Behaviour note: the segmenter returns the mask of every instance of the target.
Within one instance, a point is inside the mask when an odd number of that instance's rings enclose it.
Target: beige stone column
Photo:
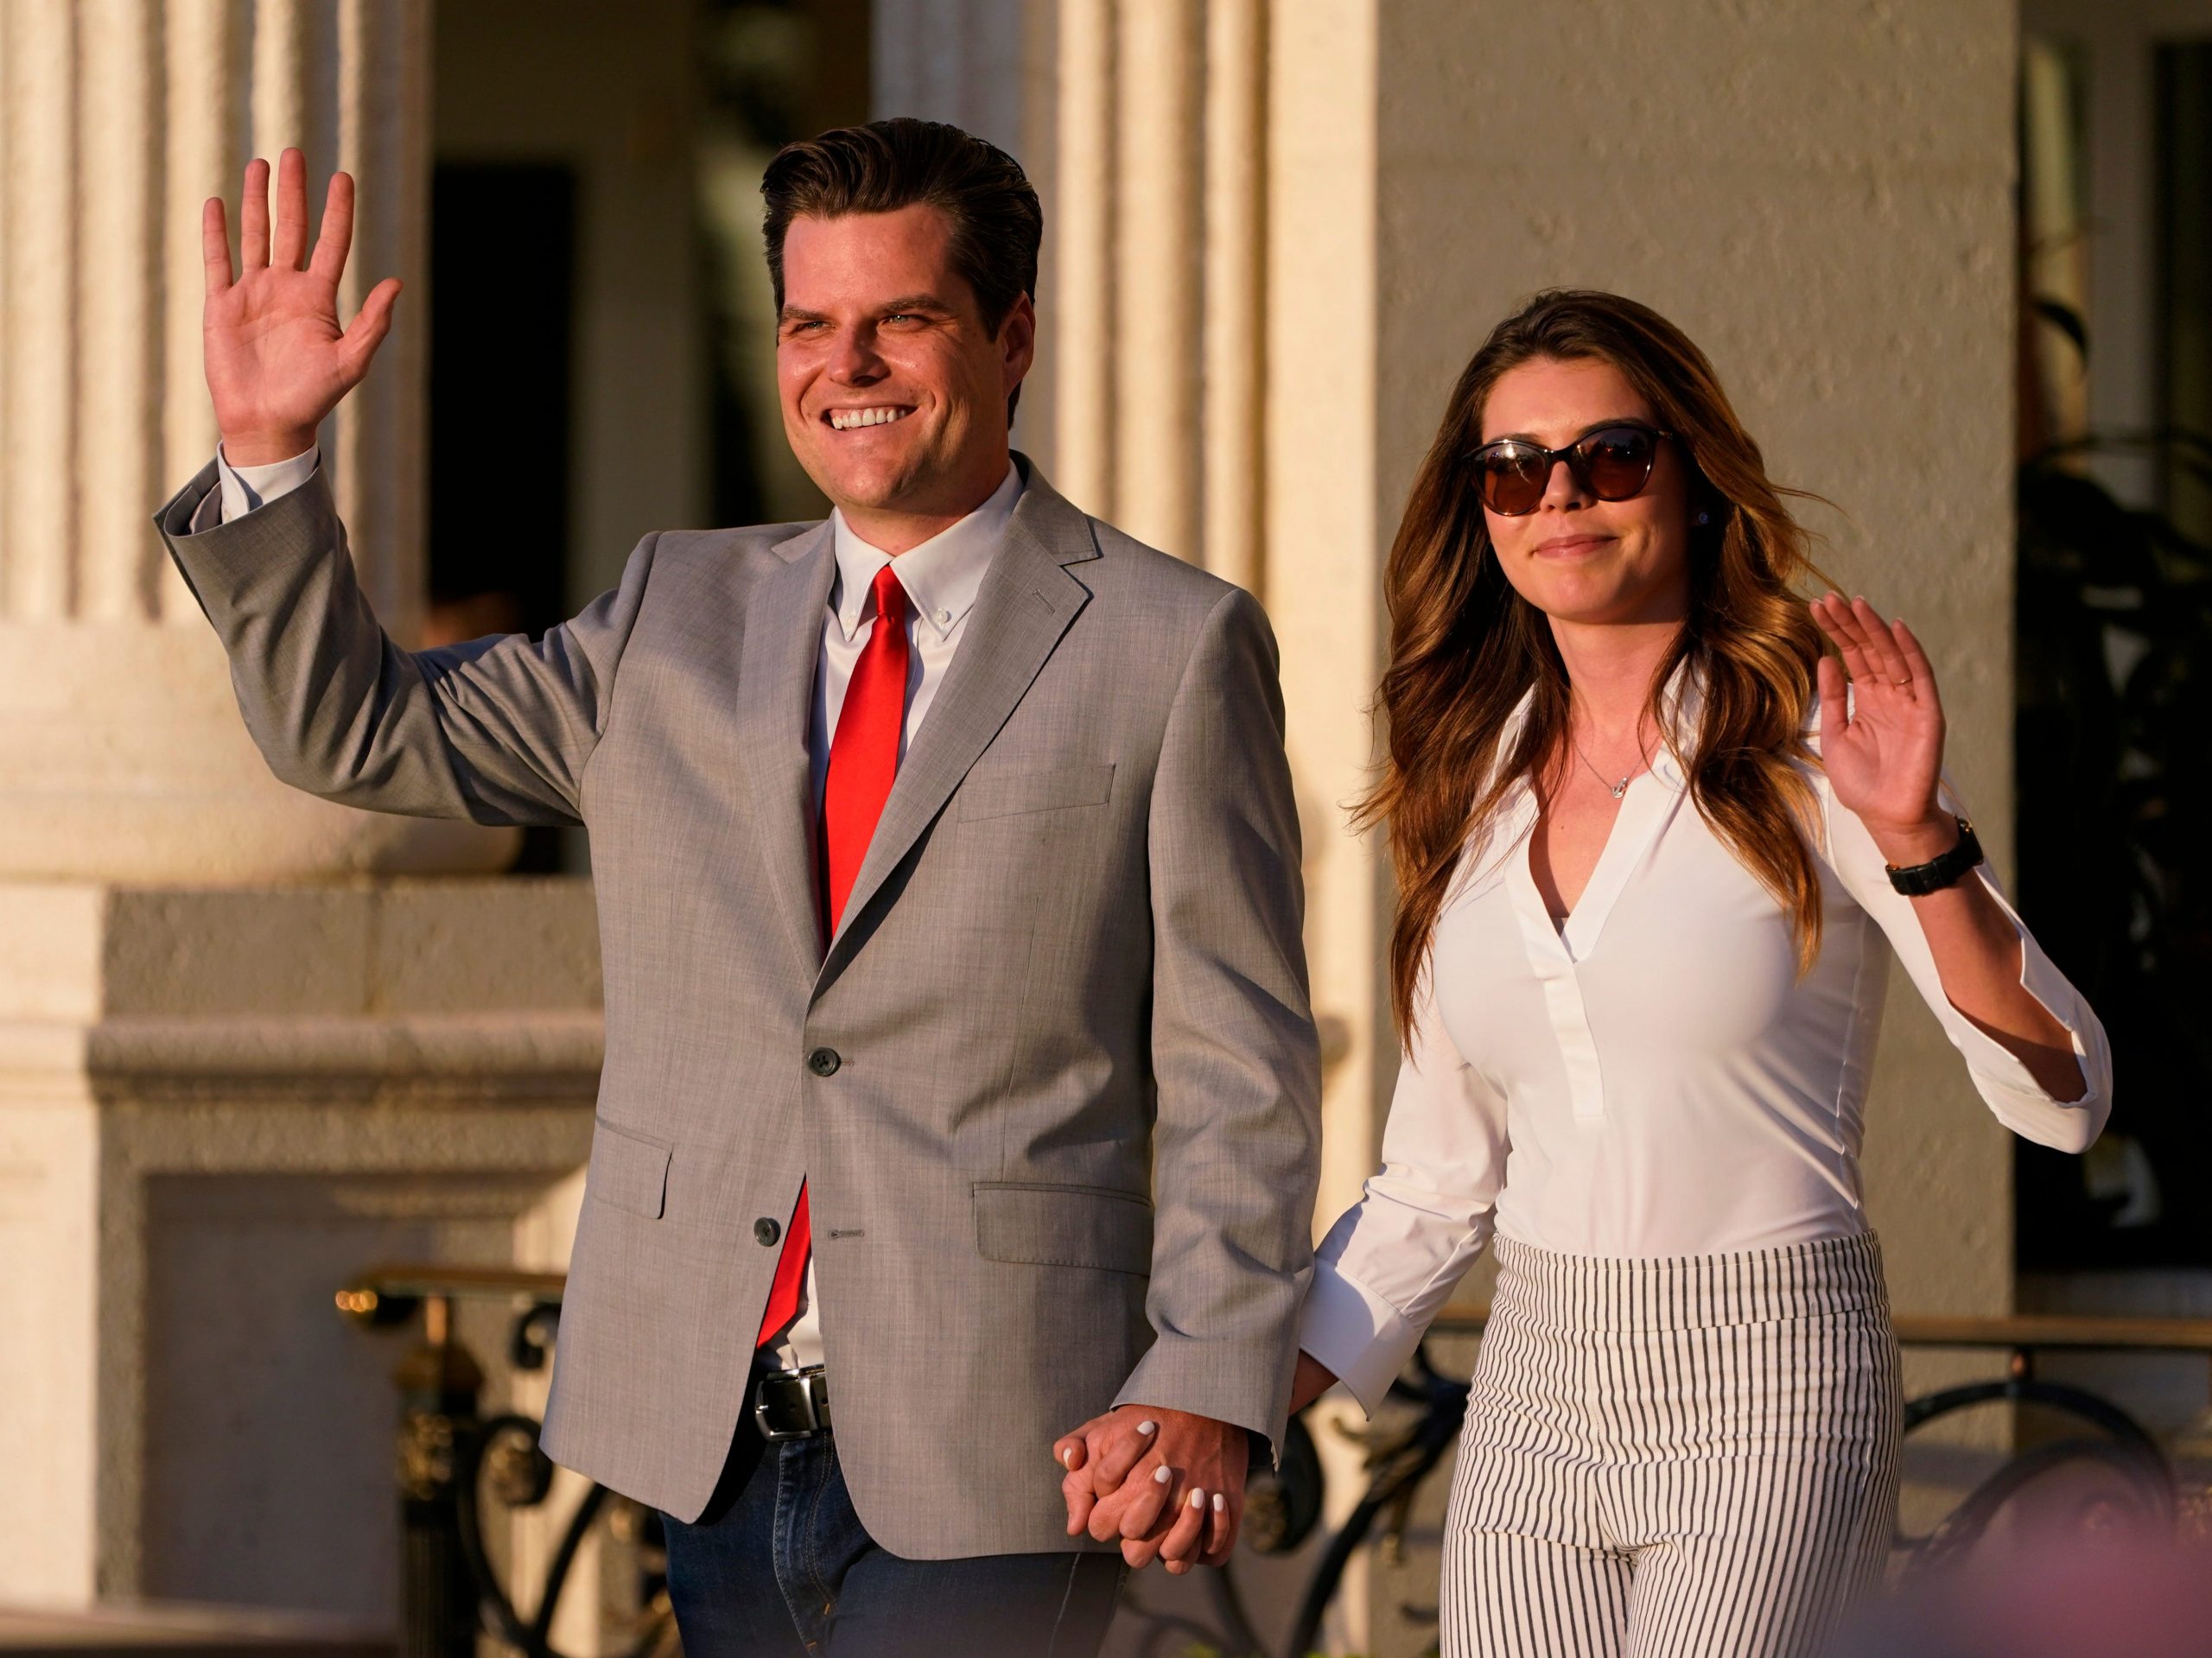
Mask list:
[[[1039,335],[1040,363],[1047,352],[1058,366],[1054,441],[1047,461],[1066,497],[1092,513],[1109,513],[1116,497],[1114,329],[1116,310],[1116,144],[1118,128],[1113,91],[1117,38],[1114,0],[1067,0],[1058,8],[1058,75],[1053,92],[1058,150],[1054,194],[1058,213],[1047,212]]]
[[[1261,583],[1262,397],[1265,380],[1268,9],[1257,0],[1068,0],[1059,9],[1056,183],[1062,212],[1048,229],[1052,340],[1060,365],[1055,408],[1058,473],[1071,498],[1141,537],[1257,590]]]
[[[1071,499],[1149,542],[1257,589],[1261,578],[1265,355],[1268,7],[1261,0],[965,0],[955,9],[897,0],[875,10],[876,112],[951,120],[1012,149],[1022,162],[1046,206],[1039,361],[1025,391],[1017,439]]]
[[[588,883],[480,878],[505,861],[512,835],[338,809],[277,785],[242,729],[221,652],[151,527],[154,508],[212,456],[216,439],[200,366],[200,204],[219,192],[234,205],[245,156],[302,146],[316,202],[332,167],[355,172],[363,205],[341,305],[348,317],[372,282],[397,273],[410,288],[373,373],[320,435],[365,588],[396,638],[414,639],[422,622],[429,0],[11,0],[0,4],[0,1458],[21,1500],[0,1507],[0,1604],[153,1596],[324,1609],[389,1625],[398,1606],[390,1347],[340,1323],[333,1291],[379,1259],[563,1265],[588,1146],[601,1039],[595,926]],[[535,1403],[539,1380],[506,1376],[497,1308],[467,1332],[494,1374],[487,1406]],[[527,1521],[505,1545],[544,1553]]]
[[[1064,49],[1087,50],[1109,16],[1109,0],[1086,7],[1076,0],[874,0],[870,6],[873,116],[906,116],[949,122],[998,145],[1019,159],[1041,197],[1047,225],[1040,309],[1053,305],[1053,232],[1071,213],[1081,219],[1082,186],[1064,201],[1057,162],[1063,101],[1055,96]],[[1070,488],[1066,447],[1058,438],[1062,366],[1074,360],[1079,375],[1087,359],[1071,358],[1064,340],[1047,333],[1025,387],[1014,435],[1015,446],[1044,463],[1060,488]]]
[[[1263,452],[1265,425],[1268,224],[1268,9],[1262,0],[1213,0],[1205,7],[1205,101],[1201,163],[1204,182],[1200,468],[1204,481],[1202,543],[1209,569],[1257,593],[1262,586]]]
[[[427,0],[86,0],[80,4],[35,3],[0,8],[0,877],[236,881],[359,871],[488,868],[507,856],[511,837],[364,814],[308,799],[272,781],[238,721],[221,656],[150,527],[151,511],[213,454],[215,436],[200,365],[200,203],[221,193],[233,209],[245,156],[298,143],[308,153],[312,196],[340,163],[362,178],[364,207],[343,296],[347,314],[375,278],[397,273],[411,289],[372,377],[321,435],[365,588],[397,638],[417,635],[423,607],[423,238],[427,204]]]

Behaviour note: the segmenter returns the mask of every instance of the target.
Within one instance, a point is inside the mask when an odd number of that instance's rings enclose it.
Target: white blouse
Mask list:
[[[2076,1153],[2093,1142],[2109,1112],[2110,1050],[2098,1019],[2019,922],[1985,863],[1976,873],[2019,931],[2023,986],[2069,1031],[2088,1090],[2071,1103],[2053,1099],[2016,1058],[1951,1007],[1910,902],[1889,886],[1882,856],[1856,815],[1839,806],[1821,766],[1806,770],[1819,802],[1823,843],[1816,848],[1825,924],[1816,965],[1799,981],[1789,918],[1697,811],[1669,751],[1628,787],[1602,856],[1564,926],[1555,925],[1530,872],[1528,847],[1539,803],[1525,779],[1502,804],[1492,834],[1468,855],[1437,924],[1429,971],[1385,1128],[1382,1168],[1320,1246],[1300,1341],[1370,1412],[1493,1231],[1552,1253],[1620,1258],[1732,1253],[1866,1232],[1858,1161],[1890,952],[1894,952],[1966,1062],[1975,1087],[2000,1122],[2035,1142]]]

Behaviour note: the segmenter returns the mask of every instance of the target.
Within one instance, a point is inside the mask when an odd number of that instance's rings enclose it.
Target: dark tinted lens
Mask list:
[[[1535,510],[1542,499],[1548,477],[1548,460],[1542,451],[1524,445],[1500,442],[1478,452],[1483,502],[1490,510],[1508,516],[1521,516]]]
[[[1639,492],[1649,480],[1656,455],[1652,435],[1637,427],[1605,428],[1586,435],[1574,445],[1586,484],[1599,499],[1610,501],[1627,499]]]

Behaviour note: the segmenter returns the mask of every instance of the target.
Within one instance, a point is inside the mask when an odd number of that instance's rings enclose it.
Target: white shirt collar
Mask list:
[[[1666,786],[1679,791],[1687,787],[1685,773],[1675,753],[1675,746],[1694,758],[1700,731],[1705,697],[1704,677],[1687,658],[1677,664],[1662,689],[1660,701],[1662,720],[1674,734],[1674,746],[1662,742],[1650,757],[1649,770]],[[1533,701],[1533,689],[1523,693],[1502,728],[1496,752],[1499,763],[1510,755],[1521,734]],[[1509,797],[1525,790],[1534,797],[1529,778],[1518,778],[1508,793]]]
[[[837,510],[832,511],[834,552],[839,575],[830,603],[842,638],[849,643],[872,611],[872,585],[880,569],[895,562],[899,579],[922,623],[943,640],[976,603],[986,571],[1002,539],[1023,486],[1020,471],[1010,463],[1006,479],[980,506],[934,537],[894,558],[862,540]]]

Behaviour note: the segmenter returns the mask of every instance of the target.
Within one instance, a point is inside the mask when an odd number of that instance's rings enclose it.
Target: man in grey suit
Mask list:
[[[223,448],[156,521],[228,653],[242,714],[276,774],[320,796],[382,811],[589,828],[606,971],[607,1059],[544,1436],[557,1460],[664,1512],[672,1590],[689,1654],[1093,1653],[1126,1563],[1221,1561],[1234,1540],[1249,1438],[1283,1432],[1317,1175],[1318,1063],[1302,953],[1298,840],[1271,633],[1252,598],[1075,510],[1007,442],[1014,402],[1033,357],[1039,209],[1016,163],[956,128],[892,120],[791,146],[764,179],[786,436],[837,511],[824,523],[647,536],[614,589],[551,632],[409,653],[385,637],[357,585],[315,446],[315,428],[369,367],[398,290],[386,281],[342,330],[334,300],[351,235],[352,181],[335,176],[311,256],[302,159],[282,157],[272,246],[265,163],[248,168],[235,276],[221,201],[206,206],[207,365]],[[1088,1471],[1135,1466],[1095,1507]]]

